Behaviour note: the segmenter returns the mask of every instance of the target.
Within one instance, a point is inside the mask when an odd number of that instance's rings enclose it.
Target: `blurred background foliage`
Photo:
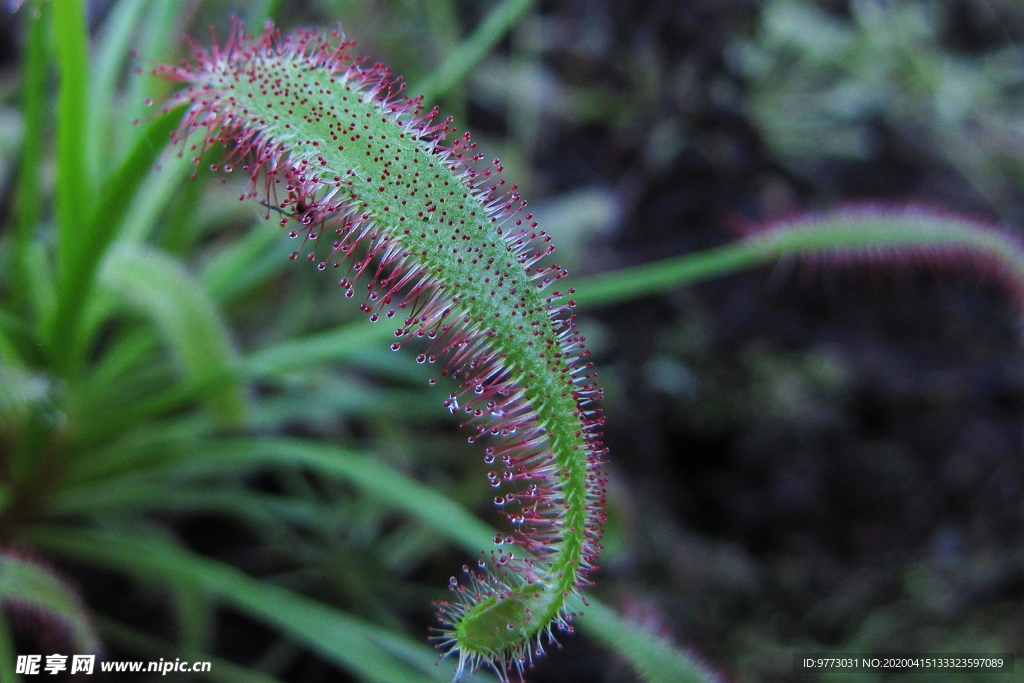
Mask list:
[[[239,182],[168,155],[151,171],[172,122],[154,111],[171,86],[133,71],[181,59],[186,32],[205,44],[210,25],[223,37],[233,12],[257,27],[270,15],[284,28],[337,26],[461,123],[502,162],[558,245],[558,259],[582,278],[730,242],[749,225],[849,203],[919,201],[1020,231],[1024,218],[1021,174],[1024,10],[1016,0],[685,0],[513,0],[91,1],[78,28],[72,0],[54,0],[0,16],[0,258],[0,544],[15,551],[0,562],[0,598],[11,629],[0,629],[0,653],[62,651],[97,634],[109,659],[214,658],[215,681],[446,680],[453,669],[435,666],[424,637],[449,576],[493,536],[484,522],[498,524],[481,456],[440,406],[450,388],[432,385],[410,349],[392,354],[383,331],[347,303],[333,281],[286,258],[294,248],[252,204],[238,202]],[[663,645],[685,648],[730,682],[848,679],[792,674],[792,652],[1024,652],[1024,379],[1019,308],[969,270],[785,265],[584,312],[581,321],[605,384],[612,481],[607,544],[594,593],[623,617],[601,606],[531,672],[530,681],[678,681],[697,673]],[[31,592],[49,619],[26,618],[24,591]],[[1006,674],[973,674],[957,680],[1009,680]]]

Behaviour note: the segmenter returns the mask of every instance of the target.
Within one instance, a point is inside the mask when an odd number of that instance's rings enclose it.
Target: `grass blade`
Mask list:
[[[169,659],[174,656],[179,656],[192,662],[205,661],[211,662],[211,671],[198,673],[203,678],[221,683],[281,683],[278,679],[259,671],[241,666],[220,658],[212,657],[209,653],[189,648],[177,648],[172,644],[143,633],[112,620],[102,617],[97,619],[100,631],[107,640],[118,644],[127,649],[154,657]]]
[[[250,3],[250,7],[246,20],[247,25],[256,29],[261,26],[269,19],[279,24],[283,2],[280,0],[257,0],[254,2]]]
[[[534,4],[536,0],[505,0],[491,12],[470,36],[446,57],[441,65],[428,77],[423,81],[410,88],[410,92],[424,96],[424,100],[429,103],[446,93],[451,87],[462,80],[476,64],[482,60]]]
[[[88,155],[92,176],[102,181],[109,168],[111,159],[109,153],[113,124],[116,120],[117,103],[116,93],[118,84],[129,49],[131,38],[142,14],[148,4],[147,0],[120,0],[110,12],[99,38],[92,73],[94,77],[91,83],[90,96],[93,107],[89,112]]]
[[[461,505],[433,489],[410,478],[383,462],[323,444],[285,439],[238,439],[219,442],[201,461],[203,466],[216,468],[250,462],[255,466],[284,465],[307,467],[325,475],[342,477],[379,501],[405,513],[472,554],[492,550],[496,530],[475,517]],[[651,683],[713,683],[716,679],[687,654],[638,625],[627,622],[595,598],[588,596],[589,607],[576,606],[585,613],[578,620],[579,625],[625,659]]]
[[[229,302],[265,282],[289,262],[287,255],[293,248],[282,236],[279,230],[259,223],[246,236],[229,244],[211,258],[203,269],[202,278],[211,295],[219,302]]]
[[[119,233],[121,224],[125,217],[132,199],[138,192],[148,173],[169,142],[172,131],[178,126],[182,112],[173,112],[157,117],[147,126],[129,154],[105,186],[96,210],[90,222],[90,234],[94,235],[93,240],[98,242],[97,247],[103,247]]]
[[[68,375],[80,357],[74,351],[78,309],[86,291],[80,288],[90,279],[88,272],[93,260],[85,245],[87,231],[83,230],[82,217],[89,215],[93,199],[87,161],[88,79],[88,37],[84,0],[63,0],[52,5],[60,80],[57,102],[56,216],[58,241],[57,247],[59,271],[57,314],[49,322],[50,350],[57,366]],[[71,317],[64,316],[70,311]]]
[[[207,404],[220,423],[226,426],[235,426],[244,422],[246,409],[245,387],[238,381],[229,381],[237,360],[227,330],[217,308],[200,285],[175,261],[157,252],[136,246],[122,245],[110,253],[104,264],[101,278],[105,286],[118,293],[153,321],[167,344],[176,354],[188,378],[201,382],[207,377],[221,375],[230,378],[207,393]]]
[[[58,98],[57,143],[57,189],[56,208],[61,268],[73,277],[77,274],[81,242],[80,219],[90,211],[92,197],[86,160],[88,96],[88,34],[83,0],[62,0],[52,5],[60,79]]]
[[[47,43],[45,9],[41,6],[37,15],[28,19],[28,32],[24,52],[22,107],[24,126],[19,174],[15,202],[15,236],[10,255],[11,295],[17,310],[27,310],[33,302],[29,296],[31,266],[29,260],[29,250],[42,214],[41,167],[45,145],[47,54]]]
[[[80,298],[78,286],[87,278],[83,277],[89,261],[87,252],[83,248],[82,216],[88,216],[92,202],[86,155],[88,107],[88,36],[85,14],[84,0],[65,0],[52,4],[60,82],[57,101],[56,220],[57,224],[59,277],[58,294],[58,309],[52,320],[47,321],[50,349],[58,366],[67,374],[75,366],[76,354],[66,352],[73,348],[76,318],[65,319],[60,315],[69,309],[74,311]]]
[[[246,363],[247,371],[256,376],[267,377],[274,376],[314,364],[332,361],[347,360],[365,351],[366,347],[393,336],[393,330],[359,321],[298,339],[288,340],[257,352],[249,356]]]
[[[79,345],[81,315],[93,286],[96,268],[105,251],[117,236],[122,221],[127,212],[129,202],[169,139],[181,116],[180,112],[161,116],[148,126],[129,155],[105,186],[95,210],[84,224],[76,224],[78,247],[75,273],[62,267],[55,313],[51,316],[48,327],[56,348],[62,349],[62,355],[69,364],[80,358],[84,344]]]
[[[228,471],[269,466],[305,467],[324,475],[342,478],[388,506],[401,511],[473,554],[492,550],[495,530],[474,516],[458,503],[435,490],[412,479],[377,459],[324,444],[287,439],[234,439],[212,442],[191,453],[195,456],[178,463],[164,463],[164,476],[168,476],[177,468],[184,467],[191,473]],[[710,683],[716,680],[688,655],[637,625],[626,622],[611,609],[592,597],[588,597],[589,608],[577,605],[584,613],[579,619],[579,625],[627,660],[652,683]]]
[[[183,458],[186,453],[195,451],[196,445],[217,431],[217,427],[206,415],[193,413],[148,423],[141,429],[120,431],[115,437],[104,441],[97,448],[84,450],[67,465],[61,482],[80,483],[107,479],[137,471],[154,468],[164,461],[172,461]]]
[[[251,578],[231,566],[196,555],[163,541],[92,530],[69,530],[41,527],[29,532],[32,541],[55,552],[84,561],[127,572],[137,577],[196,586],[222,602],[254,618],[274,626],[319,654],[368,680],[383,683],[425,683],[450,680],[455,670],[452,666],[433,666],[437,656],[426,647],[325,605],[277,586]]]
[[[0,309],[0,360],[12,364],[20,365],[33,364],[38,361],[38,345],[31,329],[21,318],[5,310]]]
[[[196,9],[196,5],[175,0],[150,0],[149,10],[141,23],[141,34],[138,38],[139,63],[147,65],[173,63],[183,37],[182,33],[185,17]],[[145,120],[153,111],[146,105],[147,101],[162,102],[169,92],[169,84],[159,79],[146,77],[131,79],[118,128],[129,133],[135,119]],[[126,141],[134,141],[131,137],[125,135]]]
[[[123,226],[122,239],[132,242],[142,242],[148,239],[156,229],[161,214],[175,198],[181,184],[187,180],[197,169],[188,156],[166,155],[163,167],[149,174],[137,188],[135,195],[129,203],[132,220]],[[162,140],[166,145],[167,137]]]

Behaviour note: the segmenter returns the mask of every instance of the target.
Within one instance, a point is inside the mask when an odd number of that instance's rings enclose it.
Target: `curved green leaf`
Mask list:
[[[411,91],[421,94],[426,102],[431,102],[448,91],[451,87],[463,79],[472,68],[491,51],[494,47],[534,4],[536,0],[507,0],[491,11],[470,37],[451,52],[441,65],[423,82],[417,83]]]
[[[81,560],[126,572],[134,576],[195,586],[226,604],[278,629],[330,660],[368,680],[383,683],[426,683],[451,680],[455,667],[437,664],[437,656],[431,650],[404,637],[278,586],[252,578],[231,566],[193,554],[164,541],[86,529],[72,531],[64,529],[40,527],[29,532],[32,541],[53,551]],[[484,675],[477,680],[494,680]]]
[[[218,310],[205,291],[177,262],[158,252],[135,245],[122,245],[109,253],[101,272],[101,280],[106,287],[120,295],[153,321],[167,345],[174,351],[189,379],[200,383],[213,376],[221,377],[221,381],[206,390],[206,403],[222,425],[233,426],[243,423],[246,409],[245,389],[241,381],[231,379],[236,362],[236,354]]]

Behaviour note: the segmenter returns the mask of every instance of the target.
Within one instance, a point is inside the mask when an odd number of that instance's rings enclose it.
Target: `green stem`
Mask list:
[[[1024,287],[1024,248],[1015,237],[971,220],[908,207],[880,210],[842,211],[780,225],[735,243],[691,254],[577,280],[575,298],[580,308],[608,305],[668,291],[785,258],[813,256],[851,255],[864,260],[875,258],[924,256],[944,252],[966,259],[986,259],[996,263],[1004,276],[1018,288]]]
[[[502,4],[495,8],[467,39],[448,55],[437,69],[423,81],[417,84],[409,91],[422,95],[425,102],[432,102],[444,94],[467,75],[471,69],[485,57],[534,4],[536,0],[505,0]]]
[[[769,256],[756,246],[740,242],[695,253],[580,279],[573,285],[577,291],[574,297],[580,308],[591,308],[618,303],[660,293],[759,265],[769,260]]]

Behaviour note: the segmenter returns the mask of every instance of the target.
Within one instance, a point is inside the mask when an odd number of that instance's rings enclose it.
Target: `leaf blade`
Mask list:
[[[101,279],[105,286],[118,293],[150,318],[179,359],[188,378],[201,383],[211,376],[223,377],[222,382],[207,393],[207,403],[213,413],[224,426],[236,426],[244,421],[247,408],[244,385],[233,375],[237,357],[228,331],[216,306],[199,283],[187,273],[179,263],[160,253],[140,246],[125,244],[112,251],[104,262]]]
[[[343,478],[386,505],[401,511],[454,542],[473,555],[492,550],[496,530],[480,520],[458,503],[432,488],[412,479],[381,461],[333,446],[293,439],[241,439],[212,441],[209,450],[199,461],[211,471],[227,466],[298,466],[311,468],[322,474]],[[574,611],[583,612],[578,621],[584,629],[627,660],[652,683],[713,683],[717,680],[688,654],[639,626],[628,622],[595,598],[588,595],[589,608],[577,603]],[[190,459],[188,468],[195,468],[198,464]]]
[[[225,564],[196,555],[159,540],[84,529],[72,531],[56,528],[38,527],[30,532],[31,540],[52,550],[81,560],[124,571],[136,576],[195,585],[224,603],[276,627],[323,656],[369,680],[381,683],[426,683],[449,680],[453,670],[449,667],[424,665],[428,654],[431,662],[437,658],[422,646],[328,606],[274,585],[254,579]]]

